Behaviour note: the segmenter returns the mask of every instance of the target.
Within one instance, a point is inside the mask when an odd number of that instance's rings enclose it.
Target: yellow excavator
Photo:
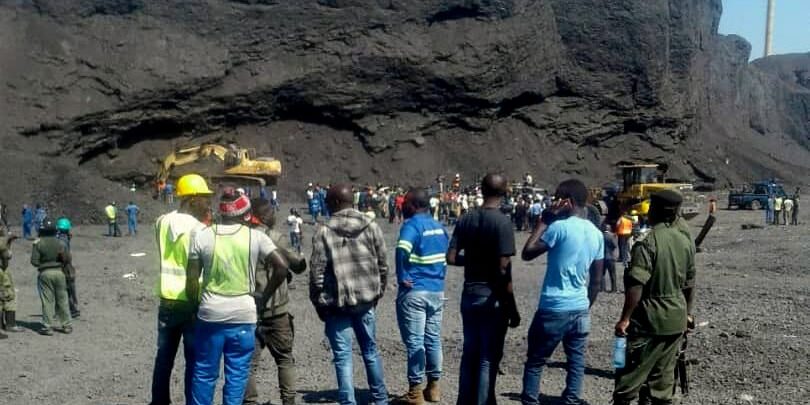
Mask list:
[[[616,196],[619,207],[622,213],[636,212],[637,216],[646,217],[650,203],[650,195],[656,192],[667,189],[673,189],[681,192],[684,198],[681,208],[681,216],[688,220],[698,215],[700,211],[701,196],[694,192],[692,183],[668,182],[664,179],[660,166],[656,164],[623,164],[618,166],[621,170],[622,184],[622,189]]]
[[[212,157],[222,162],[223,166],[213,169],[207,168],[197,171],[213,183],[228,182],[244,187],[274,185],[281,174],[281,162],[275,158],[267,157],[256,157],[255,149],[240,148],[232,143],[227,146],[216,144],[203,144],[175,150],[158,162],[159,167],[155,179],[155,186],[159,193],[169,179],[174,169],[178,167],[200,162],[207,158]]]

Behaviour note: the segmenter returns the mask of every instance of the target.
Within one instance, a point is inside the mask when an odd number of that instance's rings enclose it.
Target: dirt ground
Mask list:
[[[740,230],[743,223],[762,223],[762,212],[720,211],[716,227],[704,244],[706,251],[699,255],[698,321],[702,325],[690,340],[690,374],[692,391],[685,404],[796,404],[808,402],[810,301],[810,266],[806,261],[808,226]],[[74,322],[74,334],[45,337],[33,332],[38,328],[41,310],[36,293],[35,270],[28,264],[30,241],[15,245],[11,269],[18,287],[19,319],[25,331],[0,342],[3,354],[0,369],[0,404],[103,404],[148,404],[156,336],[157,302],[152,292],[156,277],[155,241],[150,226],[144,224],[138,237],[106,238],[106,228],[91,226],[76,227],[73,245],[82,317]],[[295,354],[299,368],[299,400],[304,403],[334,403],[336,383],[329,350],[323,334],[323,327],[307,298],[306,277],[296,278],[292,309],[296,324]],[[538,297],[545,261],[525,263],[517,259],[514,269],[518,299],[523,321],[519,328],[510,330],[497,391],[501,403],[515,403],[520,391],[527,331]],[[601,294],[593,310],[584,398],[592,404],[608,404],[613,383],[611,365],[612,331],[621,307],[621,294]],[[454,404],[462,342],[459,303],[462,269],[451,268],[448,275],[447,304],[443,326],[445,371],[443,403]],[[396,327],[393,284],[378,309],[378,345],[382,354],[389,392],[396,395],[406,389],[404,349]],[[543,377],[542,391],[552,400],[562,392],[564,377],[562,349],[558,350]],[[259,378],[261,398],[279,404],[273,360],[267,352]],[[174,402],[182,404],[182,356],[178,356],[173,379]],[[355,379],[360,401],[367,395],[364,373],[359,357],[355,356]],[[397,229],[383,222],[391,248]],[[520,248],[528,235],[520,232],[516,237]],[[306,226],[305,241],[312,235],[312,227]],[[122,277],[128,272],[138,275],[133,280]],[[699,217],[691,222],[696,227],[704,221]],[[142,257],[131,257],[131,253],[147,253]]]

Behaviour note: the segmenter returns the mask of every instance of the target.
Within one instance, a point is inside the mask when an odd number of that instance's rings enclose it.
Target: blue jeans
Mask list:
[[[185,394],[186,400],[190,399],[194,360],[193,337],[193,324],[194,316],[192,307],[187,303],[176,301],[162,303],[158,310],[158,327],[157,350],[154,366],[152,384],[152,398],[151,405],[171,405],[170,387],[171,383],[171,375],[174,365],[175,358],[181,339],[183,340],[183,352],[186,364],[185,375]]]
[[[132,219],[128,219],[128,235],[137,234],[137,222],[134,218]]]
[[[415,386],[424,382],[426,373],[429,380],[434,381],[440,379],[442,372],[442,362],[441,329],[444,292],[414,291],[400,291],[396,303],[397,319],[401,336],[407,350],[407,376],[409,385]]]
[[[461,310],[464,340],[459,379],[458,405],[491,405],[496,403],[495,385],[500,362],[502,358],[508,322],[506,314],[495,302],[494,298],[488,288],[480,284],[475,288],[469,288],[466,284],[461,300]]]
[[[299,253],[301,253],[301,238],[300,233],[296,232],[291,232],[289,233],[290,239],[290,243],[293,249],[294,249]]]
[[[26,239],[30,239],[32,236],[32,232],[33,224],[30,222],[23,222],[23,238]]]
[[[375,405],[383,405],[388,403],[388,396],[384,381],[382,360],[377,350],[375,338],[375,316],[373,308],[364,312],[353,314],[340,312],[328,316],[325,321],[325,333],[329,341],[333,353],[339,393],[339,403],[343,405],[352,405],[356,404],[353,382],[352,347],[352,330],[357,338],[358,342],[365,365],[368,384],[371,391],[372,400]]]
[[[562,395],[565,404],[579,404],[583,385],[585,366],[585,353],[590,324],[590,318],[588,310],[565,312],[547,312],[537,311],[530,327],[528,338],[528,353],[523,376],[523,390],[521,396],[521,400],[524,405],[530,405],[539,404],[540,384],[543,368],[558,345],[562,341],[567,359],[567,366],[566,387]]]
[[[225,383],[223,389],[223,405],[241,405],[243,401],[250,370],[252,356],[255,345],[254,337],[256,324],[236,324],[214,323],[197,320],[195,325],[194,354],[196,362],[194,368],[190,405],[212,405],[217,381],[219,377],[220,361],[224,356]]]

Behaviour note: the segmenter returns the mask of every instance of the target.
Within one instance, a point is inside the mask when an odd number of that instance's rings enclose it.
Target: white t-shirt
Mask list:
[[[303,220],[301,218],[294,215],[290,215],[287,219],[287,223],[289,228],[289,232],[294,233],[301,233],[301,225],[303,224]]]
[[[272,190],[271,195],[272,195],[272,199],[275,200],[277,199],[277,190]]]
[[[307,200],[310,200],[314,198],[314,191],[310,189],[306,190]]]
[[[439,199],[435,197],[431,197],[429,201],[430,207],[432,208],[436,208],[439,204]]]
[[[235,296],[225,296],[207,291],[203,284],[201,300],[198,312],[198,319],[208,322],[235,324],[241,324],[245,323],[254,324],[258,321],[254,297],[250,294]],[[234,224],[236,225],[216,225],[200,229],[191,233],[189,260],[200,260],[203,268],[203,280],[212,267],[215,242],[215,229],[217,235],[231,235],[241,230],[244,225]],[[271,238],[263,232],[252,229],[250,230],[249,269],[249,280],[255,280],[256,265],[260,257],[265,258],[277,249]],[[251,282],[251,290],[256,283]]]

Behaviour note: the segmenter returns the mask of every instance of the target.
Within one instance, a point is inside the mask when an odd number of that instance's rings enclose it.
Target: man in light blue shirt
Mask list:
[[[522,258],[528,262],[548,251],[548,263],[537,312],[530,327],[528,339],[528,353],[524,371],[521,400],[524,405],[539,404],[539,386],[543,367],[561,341],[567,356],[567,370],[566,387],[562,395],[565,404],[580,404],[585,365],[585,350],[590,327],[589,308],[594,302],[599,291],[603,271],[604,239],[601,233],[591,222],[584,218],[588,191],[580,180],[568,180],[558,186],[554,205],[543,212],[522,252]]]

